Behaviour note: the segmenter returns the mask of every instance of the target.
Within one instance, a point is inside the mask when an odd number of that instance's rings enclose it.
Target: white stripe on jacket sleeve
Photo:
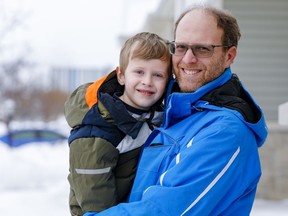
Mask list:
[[[108,168],[96,169],[75,169],[76,173],[79,174],[86,174],[90,175],[97,174],[103,174],[108,173],[111,169],[111,167],[106,167]]]

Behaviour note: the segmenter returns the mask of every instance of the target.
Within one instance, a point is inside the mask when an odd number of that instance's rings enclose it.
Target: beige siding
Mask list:
[[[277,120],[278,116],[278,105],[288,101],[288,11],[288,0],[276,0],[272,1],[266,0],[224,0],[224,7],[232,12],[238,19],[242,34],[239,46],[237,59],[231,68],[239,75],[247,89],[251,92],[264,111],[267,120]]]

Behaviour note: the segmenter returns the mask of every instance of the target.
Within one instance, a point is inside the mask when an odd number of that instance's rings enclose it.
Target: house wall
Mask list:
[[[265,0],[224,0],[224,8],[229,10],[236,16],[240,26],[242,34],[239,44],[237,58],[232,66],[233,72],[237,73],[245,86],[251,93],[262,108],[265,114],[267,120],[277,121],[278,115],[278,106],[288,100],[288,12],[288,0],[277,0],[273,1]]]
[[[258,185],[258,188],[256,196],[257,198],[270,199],[288,199],[288,144],[288,125],[286,126],[279,125],[278,123],[274,123],[270,122],[268,125],[269,133],[266,141],[263,146],[259,150],[262,168],[262,176]]]

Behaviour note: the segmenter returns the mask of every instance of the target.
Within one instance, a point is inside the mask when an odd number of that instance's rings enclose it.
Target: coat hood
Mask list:
[[[115,70],[110,73],[104,76],[100,79],[93,83],[87,83],[80,86],[76,89],[71,94],[66,101],[64,107],[64,112],[66,120],[71,128],[73,128],[78,125],[81,125],[84,118],[87,113],[98,101],[99,92],[106,92],[111,95],[115,92],[119,91],[123,91],[123,87],[118,83],[116,75],[116,71]]]

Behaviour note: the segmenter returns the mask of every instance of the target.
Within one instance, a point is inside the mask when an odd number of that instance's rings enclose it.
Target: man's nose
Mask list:
[[[197,60],[197,58],[194,54],[191,48],[188,48],[188,49],[182,59],[182,61],[183,61],[187,63],[196,62]]]

